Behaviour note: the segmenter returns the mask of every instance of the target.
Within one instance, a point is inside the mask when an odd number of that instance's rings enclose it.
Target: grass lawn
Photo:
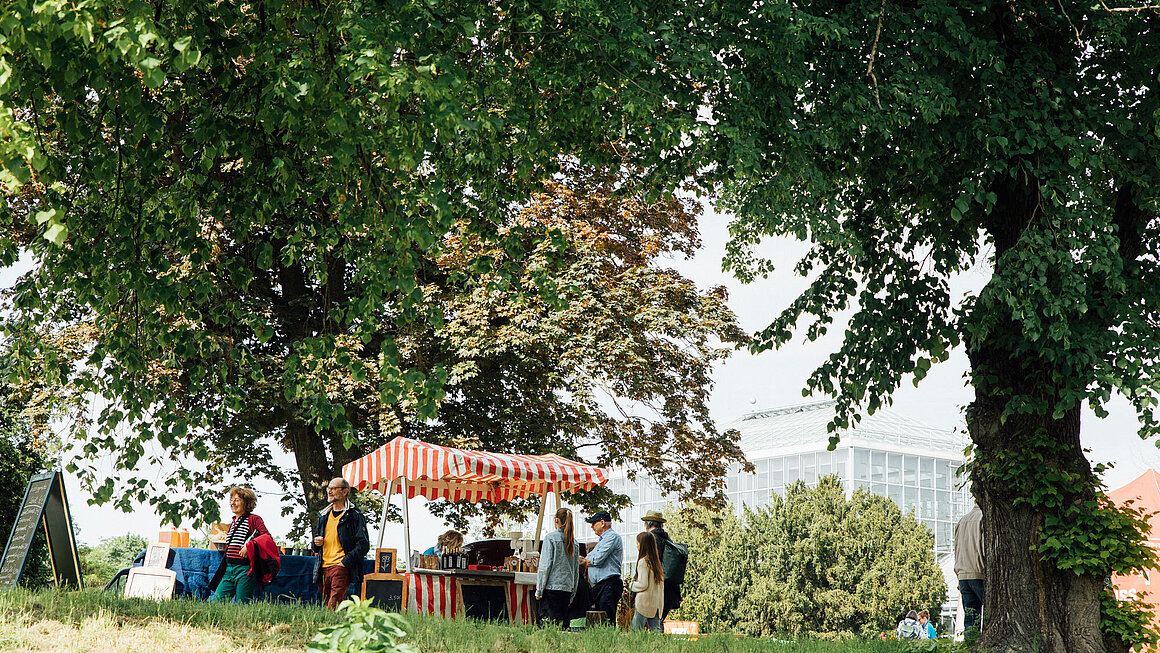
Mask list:
[[[237,651],[301,651],[319,628],[341,622],[341,616],[315,607],[263,603],[235,606],[185,600],[158,602],[123,598],[96,590],[69,592],[15,590],[0,593],[0,650],[43,651],[122,651],[148,653],[164,651],[228,652]],[[474,621],[451,621],[411,617],[411,645],[420,653],[565,653],[569,652],[638,653],[781,651],[787,653],[886,653],[909,650],[899,643],[878,641],[838,643],[813,641],[782,643],[770,640],[713,635],[694,641],[643,633],[628,633],[601,626],[579,634],[532,627],[514,627]]]
[[[300,651],[320,627],[340,622],[337,615],[320,608],[268,603],[234,606],[187,600],[160,602],[124,598],[97,590],[70,592],[12,590],[0,593],[0,650],[55,651],[118,651],[137,652],[180,651],[213,652],[248,651]]]

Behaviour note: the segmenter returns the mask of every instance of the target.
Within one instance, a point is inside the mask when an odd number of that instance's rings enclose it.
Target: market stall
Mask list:
[[[535,574],[481,568],[444,570],[415,568],[411,561],[410,523],[407,499],[416,498],[498,502],[540,495],[541,501],[532,551],[538,551],[548,494],[564,492],[589,489],[607,482],[605,469],[564,458],[555,454],[539,455],[502,454],[445,447],[402,437],[398,437],[371,453],[343,467],[343,476],[357,490],[376,489],[386,497],[379,539],[381,549],[390,500],[396,494],[403,495],[404,543],[402,560],[406,563],[403,604],[409,612],[441,615],[450,618],[465,616],[493,616],[500,601],[508,618],[515,623],[530,623],[535,617],[534,594]]]

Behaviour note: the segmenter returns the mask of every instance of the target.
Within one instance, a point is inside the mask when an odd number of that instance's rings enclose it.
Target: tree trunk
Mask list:
[[[1078,405],[1058,419],[1037,415],[1009,417],[1004,423],[1000,418],[1007,398],[988,393],[988,387],[1007,387],[1016,393],[1054,401],[1058,396],[1046,385],[1043,361],[1016,361],[999,347],[983,345],[970,354],[976,379],[983,370],[997,375],[992,384],[976,384],[976,398],[969,408],[966,422],[976,450],[971,488],[982,511],[984,561],[985,565],[983,628],[978,647],[987,651],[1036,651],[1044,653],[1104,652],[1099,607],[1104,578],[1057,568],[1053,561],[1038,554],[1045,516],[1024,501],[1037,482],[1021,474],[1004,476],[1002,470],[1017,469],[1022,465],[1074,475],[1085,482],[1069,485],[1089,488],[1062,499],[1073,504],[1093,498],[1091,470],[1080,445],[1080,410]]]
[[[328,460],[323,440],[309,425],[292,418],[286,425],[287,436],[294,453],[306,503],[308,514],[313,514],[321,510],[328,502],[326,490],[327,484],[334,475]]]

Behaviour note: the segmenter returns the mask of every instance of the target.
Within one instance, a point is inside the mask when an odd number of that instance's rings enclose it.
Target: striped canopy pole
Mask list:
[[[401,476],[399,480],[401,484],[402,503],[403,507],[404,531],[405,557],[407,561],[407,572],[410,573],[413,571],[411,564],[411,545],[409,516],[408,485],[406,476]]]
[[[382,548],[385,531],[387,524],[390,502],[398,482],[398,478],[390,479],[389,488],[385,488],[387,482],[386,478],[381,478],[378,484],[378,489],[384,498],[383,512],[381,522],[378,543],[378,548]],[[405,495],[402,501],[406,501]],[[387,573],[394,573],[392,571]]]
[[[541,496],[541,505],[537,522],[536,533],[534,548],[538,551],[540,546],[543,523],[549,494],[555,491],[557,508],[559,508],[561,502],[560,497],[560,485],[544,485],[544,492]]]

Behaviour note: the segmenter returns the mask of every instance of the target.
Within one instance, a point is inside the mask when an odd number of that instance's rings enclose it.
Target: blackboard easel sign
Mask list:
[[[391,611],[400,611],[404,608],[403,603],[403,580],[395,578],[396,574],[382,574],[372,573],[364,576],[362,588],[362,599],[373,601],[375,607]]]
[[[57,587],[67,586],[77,589],[83,589],[78,552],[62,476],[58,471],[31,476],[23,501],[0,562],[0,590],[15,588],[26,565],[35,534],[39,525],[43,524],[49,547],[50,559]]]

